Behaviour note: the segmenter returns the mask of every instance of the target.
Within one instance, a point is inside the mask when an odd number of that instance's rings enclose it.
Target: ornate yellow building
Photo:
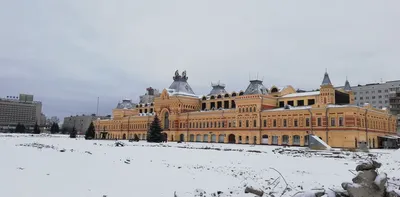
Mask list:
[[[360,107],[354,105],[354,96],[349,83],[347,79],[343,89],[334,89],[327,72],[318,91],[306,92],[297,92],[292,86],[266,88],[260,80],[251,80],[246,90],[229,93],[225,91],[225,85],[220,83],[213,84],[210,94],[203,96],[196,96],[187,82],[188,78],[185,71],[180,75],[176,70],[171,87],[163,90],[160,96],[156,97],[152,103],[141,103],[137,105],[133,104],[128,100],[124,100],[113,112],[113,120],[95,120],[96,137],[104,139],[130,139],[137,135],[141,139],[146,139],[147,130],[156,113],[159,117],[168,141],[209,142],[248,144],[290,145],[297,146],[307,146],[309,134],[316,135],[332,147],[343,147],[352,148],[357,147],[360,142],[367,143],[370,148],[383,147],[382,143],[388,136],[396,135],[396,117],[389,114],[388,110],[375,109],[368,105]]]

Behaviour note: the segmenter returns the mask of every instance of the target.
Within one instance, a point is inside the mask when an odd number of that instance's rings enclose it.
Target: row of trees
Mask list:
[[[10,130],[10,132],[19,133],[30,133],[25,126],[25,125],[18,123],[15,129],[16,130]],[[41,131],[38,124],[36,123],[34,126],[34,128],[33,133],[36,134],[40,134],[41,132]]]
[[[161,126],[160,121],[157,115],[156,115],[150,126],[150,128],[147,135],[147,142],[156,142],[156,143],[165,141],[168,139],[165,139],[163,134],[162,133],[163,130],[162,130]],[[94,123],[91,123],[85,134],[85,139],[89,139],[87,140],[94,139],[95,137],[95,128],[93,124]],[[140,140],[138,136],[135,133],[133,141],[138,141]],[[75,128],[73,128],[73,131],[70,136],[72,138],[71,136],[74,131],[76,132]],[[76,133],[75,136],[76,138]]]

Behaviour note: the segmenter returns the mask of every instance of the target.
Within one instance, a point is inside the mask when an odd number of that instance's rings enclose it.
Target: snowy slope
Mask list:
[[[0,196],[36,197],[100,197],[104,196],[111,197],[137,196],[144,197],[174,196],[174,191],[178,197],[191,197],[204,191],[208,197],[213,195],[238,197],[243,196],[254,196],[243,192],[246,185],[280,194],[285,189],[285,183],[281,178],[277,179],[280,174],[269,168],[274,168],[282,173],[291,188],[284,196],[291,196],[302,188],[305,190],[315,188],[338,188],[342,182],[351,180],[354,176],[347,170],[354,169],[357,161],[352,159],[339,159],[319,157],[296,157],[272,152],[277,147],[269,146],[262,146],[194,143],[190,144],[169,143],[161,145],[142,142],[137,143],[123,142],[129,146],[119,147],[114,147],[114,141],[86,141],[82,139],[72,139],[60,137],[32,137],[28,136],[6,137],[0,135],[0,154],[2,158],[0,165]],[[390,165],[383,164],[383,168],[388,171],[389,176],[400,171],[393,170],[395,165],[399,166],[386,151],[381,151],[381,158]],[[208,146],[210,148],[220,148],[221,151],[213,150],[194,149]],[[50,146],[40,148],[32,146],[32,142]],[[222,151],[225,149],[237,149],[232,151]],[[256,150],[262,153],[247,152]]]

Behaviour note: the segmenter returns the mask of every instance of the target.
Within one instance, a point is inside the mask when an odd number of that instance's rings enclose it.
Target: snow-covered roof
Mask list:
[[[183,72],[182,75],[183,76],[179,75],[178,70],[177,72],[176,70],[175,75],[173,78],[174,81],[173,82],[170,86],[169,89],[173,89],[177,92],[180,92],[190,94],[195,94],[190,86],[187,82],[188,78],[186,75],[186,71]]]
[[[178,92],[174,89],[166,89],[169,95],[172,96],[187,96],[191,97],[202,98],[202,96],[197,95],[185,92]]]
[[[261,80],[251,80],[249,85],[245,91],[244,93],[245,95],[260,94],[266,95],[268,93],[268,89],[264,86]]]
[[[282,96],[282,98],[288,98],[295,97],[310,96],[315,96],[320,94],[320,91],[314,91],[312,92],[308,92],[294,93]]]
[[[311,106],[300,106],[296,107],[288,106],[288,108],[282,107],[284,108],[279,108],[264,110],[262,111],[279,111],[294,110],[304,110],[311,109]]]
[[[135,108],[136,104],[132,103],[132,101],[128,99],[124,99],[121,103],[118,103],[116,108],[119,109],[130,109]]]

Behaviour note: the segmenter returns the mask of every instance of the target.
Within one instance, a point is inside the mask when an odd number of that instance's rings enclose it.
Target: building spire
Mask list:
[[[346,79],[344,89],[346,91],[352,91],[350,84],[346,76]]]
[[[321,86],[324,85],[332,85],[332,83],[331,82],[328,74],[327,71],[326,71],[324,75],[324,76]]]

